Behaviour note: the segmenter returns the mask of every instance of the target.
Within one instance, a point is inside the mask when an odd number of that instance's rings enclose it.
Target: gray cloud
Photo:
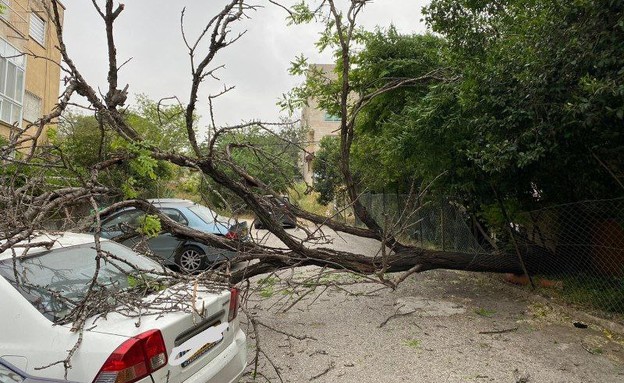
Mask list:
[[[275,104],[279,97],[302,80],[289,76],[287,70],[291,61],[302,52],[312,62],[331,62],[329,53],[319,54],[313,46],[321,29],[320,25],[286,26],[285,11],[270,5],[250,14],[252,18],[241,23],[233,33],[247,31],[243,38],[222,52],[217,63],[226,67],[217,74],[223,82],[207,81],[201,91],[198,112],[203,116],[208,116],[207,95],[218,91],[225,85],[236,87],[233,91],[218,99],[216,105],[217,124],[233,124],[254,119],[276,121],[281,112]],[[201,1],[197,0],[175,1],[132,0],[127,2],[115,28],[119,63],[131,58],[120,73],[120,83],[129,83],[131,94],[144,93],[154,99],[176,95],[184,102],[188,99],[190,80],[190,68],[189,57],[180,32],[180,11],[186,6],[185,30],[189,39],[194,39],[208,19],[224,6],[225,0]],[[65,0],[65,39],[71,56],[89,81],[105,90],[107,70],[106,41],[103,24],[89,0]],[[402,33],[425,32],[425,27],[421,20],[420,8],[428,1],[416,0],[377,0],[368,5],[361,16],[361,24],[369,30],[377,26],[386,27],[393,23]],[[201,124],[208,124],[204,118]]]

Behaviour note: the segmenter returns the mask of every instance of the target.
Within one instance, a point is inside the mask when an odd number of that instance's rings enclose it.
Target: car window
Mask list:
[[[188,224],[188,221],[180,211],[176,209],[170,208],[161,208],[160,211],[176,222],[186,225]]]
[[[15,259],[15,270],[12,258],[0,261],[0,275],[7,279],[23,296],[45,316],[52,321],[57,321],[66,316],[73,307],[83,299],[87,292],[96,269],[96,252],[94,243],[62,248]],[[162,269],[161,265],[135,253],[131,249],[110,241],[102,241],[101,249],[131,264],[112,259],[102,262],[98,274],[98,287],[117,291],[126,289],[134,284],[141,270],[158,270]]]
[[[283,196],[278,198],[273,196],[271,196],[270,199],[271,202],[281,208],[288,207],[288,206],[290,203],[289,199],[287,196]]]
[[[1,364],[0,365],[0,383],[19,383],[23,381],[24,379],[18,374],[5,366]]]
[[[126,224],[134,228],[139,225],[139,219],[144,213],[141,211],[135,209],[127,211],[118,214],[108,219],[103,221],[102,226],[102,231],[122,231],[120,228],[120,224]]]

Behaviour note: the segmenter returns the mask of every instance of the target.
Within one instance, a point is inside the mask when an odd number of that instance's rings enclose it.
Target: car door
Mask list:
[[[173,263],[176,250],[178,249],[183,241],[169,233],[164,232],[153,238],[148,239],[147,242],[148,246],[152,252],[169,263]],[[189,223],[179,210],[172,208],[160,208],[159,210],[173,220],[181,224],[186,225]]]
[[[156,236],[148,239],[143,243],[144,238],[139,235],[126,239],[121,243],[136,250],[141,253],[150,252],[167,263],[170,264],[174,263],[174,256],[176,251],[180,245],[181,240],[169,233],[163,232]],[[113,239],[125,233],[133,232],[138,228],[145,213],[136,209],[132,209],[118,213],[103,221],[102,226],[102,237]],[[161,211],[175,221],[185,225],[188,223],[186,219],[177,209],[169,208],[160,208]]]
[[[104,219],[101,225],[101,236],[105,238],[112,239],[130,231],[136,229],[139,219],[144,213],[135,209],[131,209],[122,211]]]

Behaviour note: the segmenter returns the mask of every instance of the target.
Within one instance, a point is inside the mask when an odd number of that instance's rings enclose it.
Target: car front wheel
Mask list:
[[[185,246],[177,252],[175,257],[175,261],[182,271],[189,273],[193,273],[205,269],[206,265],[206,257],[204,251],[197,247],[193,246]]]

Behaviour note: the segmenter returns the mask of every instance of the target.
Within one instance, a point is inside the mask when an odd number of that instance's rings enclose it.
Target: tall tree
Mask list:
[[[441,37],[426,35],[401,36],[393,30],[357,34],[364,48],[353,56],[354,68],[350,73],[351,91],[361,96],[403,79],[428,76],[426,81],[386,90],[362,107],[354,124],[355,134],[351,146],[352,168],[362,189],[407,191],[414,182],[427,185],[434,179],[433,190],[456,196],[476,214],[488,210],[502,199],[523,209],[531,209],[547,204],[621,196],[624,191],[621,165],[624,152],[624,140],[619,128],[624,114],[622,94],[622,3],[618,1],[607,4],[576,2],[565,4],[529,1],[484,2],[439,0],[424,9],[428,23]],[[316,75],[316,81],[297,93],[307,97],[319,93],[321,102],[334,103],[335,86]],[[336,62],[340,72],[342,61],[340,57]]]
[[[538,203],[568,202],[582,199],[621,196],[624,190],[621,186],[624,141],[619,129],[624,117],[622,45],[624,41],[622,18],[623,5],[622,1],[602,2],[507,1],[503,2],[483,2],[434,0],[426,10],[426,18],[432,29],[446,38],[451,47],[453,62],[461,76],[456,93],[458,105],[457,125],[467,130],[469,140],[460,148],[467,159],[492,180],[504,194],[517,199],[526,206]]]

